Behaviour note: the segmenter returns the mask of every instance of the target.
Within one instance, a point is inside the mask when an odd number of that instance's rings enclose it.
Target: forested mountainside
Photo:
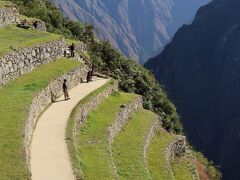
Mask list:
[[[209,159],[214,160],[221,168],[223,173],[224,179],[235,180],[240,180],[239,164],[240,140],[239,132],[240,128],[240,35],[240,0],[214,0],[213,2],[200,9],[193,23],[187,26],[183,26],[176,34],[172,41],[161,54],[150,60],[146,65],[149,69],[153,70],[159,81],[164,85],[170,96],[176,105],[182,117],[186,133],[192,143],[196,146],[198,150],[203,150]]]
[[[198,8],[204,4],[208,3],[211,0],[135,0],[90,0],[55,0],[56,4],[67,17],[71,19],[89,22],[93,24],[97,28],[97,32],[102,39],[109,40],[126,55],[138,59],[140,63],[144,63],[148,59],[158,54],[171,39],[178,28],[184,24],[189,23],[192,21]]]

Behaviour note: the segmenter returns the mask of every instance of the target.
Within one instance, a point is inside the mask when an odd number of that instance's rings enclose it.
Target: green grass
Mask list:
[[[71,70],[81,66],[79,62],[71,60],[60,59],[45,65],[42,65],[31,73],[26,74],[22,76],[18,79],[0,88],[0,106],[1,104],[0,113],[0,180],[19,179],[27,179],[28,174],[27,167],[25,159],[25,153],[23,144],[24,142],[23,134],[28,113],[28,108],[30,107],[32,100],[42,89],[46,88],[50,81],[53,80]]]
[[[66,133],[68,148],[71,160],[73,165],[73,170],[75,175],[78,179],[82,179],[80,178],[83,177],[83,173],[82,173],[80,165],[78,159],[77,153],[75,150],[75,148],[73,136],[73,131],[75,127],[75,123],[76,113],[77,113],[79,108],[83,106],[85,104],[89,102],[99,94],[103,92],[105,90],[112,86],[116,83],[114,80],[111,80],[109,81],[101,87],[91,93],[84,98],[76,105],[71,114],[68,122],[67,131]]]
[[[80,129],[78,136],[76,147],[76,154],[79,158],[78,167],[82,170],[78,170],[83,172],[84,179],[104,179],[102,180],[111,179],[111,180],[116,178],[112,164],[110,149],[108,138],[108,129],[112,124],[116,118],[121,109],[120,105],[129,103],[138,96],[134,94],[116,93],[111,95],[99,105],[97,109],[88,114],[87,120]]]
[[[40,19],[29,17],[28,17],[24,15],[20,15],[20,20],[26,20],[30,22],[40,21]]]
[[[140,109],[133,115],[124,127],[122,131],[114,138],[113,147],[112,146],[114,160],[117,170],[120,179],[143,180],[151,179],[150,175],[147,170],[144,164],[144,159],[143,155],[144,147],[149,131],[153,124],[157,120],[158,116],[152,112],[142,109]]]
[[[84,44],[84,43],[78,40],[72,39],[65,39],[66,42],[69,47],[73,42],[75,45],[79,45]]]
[[[174,176],[176,180],[192,180],[193,178],[192,174],[193,176],[194,171],[192,165],[193,167],[193,160],[189,157],[190,158],[186,157],[182,157],[175,159],[174,162],[171,163],[172,171],[173,169]]]
[[[13,2],[7,1],[0,1],[0,7],[8,7],[17,6],[12,3]]]
[[[147,156],[148,167],[153,180],[172,180],[171,172],[168,166],[167,160],[166,159],[166,155],[165,153],[167,148],[169,144],[175,140],[175,136],[162,130],[156,130],[153,138],[149,146]]]
[[[61,36],[60,35],[44,32],[33,30],[29,29],[29,30],[24,29],[15,27],[16,26],[8,26],[10,27],[1,28],[0,31],[0,56],[13,50],[11,48],[18,49],[35,46],[40,44],[43,43],[52,41],[60,39]]]

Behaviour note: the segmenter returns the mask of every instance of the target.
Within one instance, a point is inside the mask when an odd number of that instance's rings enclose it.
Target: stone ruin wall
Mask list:
[[[33,70],[38,66],[44,64],[46,64],[62,56],[63,56],[63,52],[65,47],[66,46],[64,40],[60,40],[58,41],[45,43],[37,46],[36,47],[26,48],[13,51],[0,57],[0,86],[5,84],[11,81],[24,74]]]
[[[22,49],[14,50],[0,57],[0,86],[2,86],[11,81],[26,73],[30,72],[40,65],[49,63],[50,62],[60,57],[64,57],[64,51],[66,50],[67,46],[64,40],[63,39],[45,43],[41,44],[34,47],[31,47]],[[82,61],[82,59],[76,52],[76,57],[73,59],[80,61]],[[80,50],[85,50],[85,46],[83,44],[80,48]]]
[[[19,23],[19,17],[20,17],[19,13],[18,8],[17,6],[12,4],[13,5],[8,5],[0,7],[0,28],[8,25],[17,24]]]

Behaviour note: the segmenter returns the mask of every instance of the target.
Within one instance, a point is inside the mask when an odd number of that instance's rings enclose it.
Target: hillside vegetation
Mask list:
[[[68,38],[76,38],[86,42],[91,42],[93,39],[93,31],[92,33],[93,26],[86,24],[81,23],[67,20],[55,6],[51,1],[45,0],[10,0],[13,2],[17,4],[20,10],[20,13],[26,16],[31,17],[37,18],[42,20],[46,23],[47,31],[59,34],[61,34]]]

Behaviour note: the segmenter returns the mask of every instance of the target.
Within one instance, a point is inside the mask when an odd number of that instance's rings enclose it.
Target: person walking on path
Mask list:
[[[71,46],[69,46],[69,48],[71,52],[71,57],[73,58],[75,55],[75,44],[73,42]]]
[[[64,79],[63,88],[64,96],[65,100],[71,99],[69,97],[68,90],[67,81],[68,80]]]

